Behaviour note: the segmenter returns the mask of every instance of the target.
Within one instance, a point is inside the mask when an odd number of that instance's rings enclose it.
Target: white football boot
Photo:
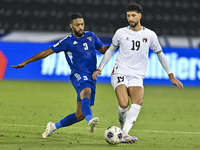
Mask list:
[[[53,133],[55,130],[56,129],[51,126],[53,126],[53,122],[48,122],[47,125],[46,129],[44,133],[42,135],[43,138],[48,138],[52,133],[53,135]]]
[[[138,138],[137,137],[133,137],[128,135],[129,136],[124,136],[121,141],[121,143],[127,143],[132,144],[138,141]]]
[[[88,124],[89,126],[89,132],[92,133],[95,131],[95,126],[98,124],[99,120],[96,116],[95,118],[91,119]]]

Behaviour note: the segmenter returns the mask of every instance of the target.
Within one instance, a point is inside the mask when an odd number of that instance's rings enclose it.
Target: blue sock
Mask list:
[[[55,123],[55,126],[57,129],[62,127],[69,126],[77,122],[79,122],[79,120],[77,120],[75,113],[71,113],[73,114],[70,114],[63,119]]]
[[[90,106],[91,102],[88,98],[83,98],[81,102],[81,110],[84,116],[88,123],[89,123],[89,122],[92,118],[92,111]]]

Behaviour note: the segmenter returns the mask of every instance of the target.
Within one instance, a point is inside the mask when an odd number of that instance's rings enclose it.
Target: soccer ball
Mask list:
[[[115,126],[110,126],[112,127],[107,128],[104,134],[104,135],[106,142],[110,143],[108,144],[113,144],[114,145],[120,143],[122,138],[122,131],[119,127]]]

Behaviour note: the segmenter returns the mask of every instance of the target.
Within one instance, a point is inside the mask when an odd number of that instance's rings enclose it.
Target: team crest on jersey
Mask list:
[[[143,43],[146,43],[147,42],[147,38],[143,38],[142,42],[143,40]]]
[[[92,41],[92,37],[88,37],[86,38],[90,41]]]

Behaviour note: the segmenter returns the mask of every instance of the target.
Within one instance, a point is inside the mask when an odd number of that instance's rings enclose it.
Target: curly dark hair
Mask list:
[[[143,12],[143,8],[138,4],[134,3],[130,3],[132,4],[127,5],[126,10],[126,12],[132,11],[136,11],[138,13],[142,13]]]

